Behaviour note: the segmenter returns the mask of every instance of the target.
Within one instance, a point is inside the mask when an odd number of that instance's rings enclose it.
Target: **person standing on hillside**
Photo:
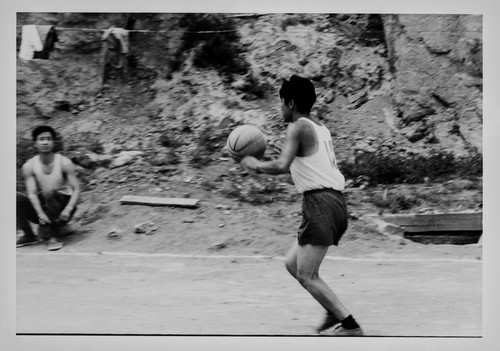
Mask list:
[[[54,152],[54,146],[57,136],[53,128],[46,126],[39,126],[33,130],[32,135],[38,154],[29,160],[23,165],[22,169],[27,191],[27,196],[17,191],[17,225],[25,233],[16,243],[17,247],[34,244],[40,241],[34,233],[29,222],[40,224],[39,238],[48,241],[47,250],[59,250],[63,244],[55,238],[60,235],[60,228],[70,221],[76,210],[76,205],[80,192],[79,184],[72,161],[63,155]]]
[[[327,311],[324,322],[317,328],[317,332],[340,336],[362,336],[364,332],[333,291],[319,276],[319,268],[330,246],[337,246],[348,225],[348,214],[346,202],[343,193],[345,180],[337,165],[330,132],[323,124],[313,119],[310,115],[311,109],[317,98],[312,82],[308,79],[293,75],[290,79],[284,81],[279,92],[283,120],[287,127],[285,143],[278,159],[270,161],[262,161],[250,156],[245,156],[240,163],[248,169],[269,174],[281,174],[291,171],[293,181],[298,191],[303,194],[302,210],[303,218],[298,231],[298,236],[287,255],[285,264],[288,271]]]

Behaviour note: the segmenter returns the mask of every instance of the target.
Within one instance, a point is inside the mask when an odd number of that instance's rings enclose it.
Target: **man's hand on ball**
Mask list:
[[[235,163],[240,163],[242,161],[243,157],[244,156],[233,155],[235,154],[230,154],[232,159],[233,159]]]
[[[245,156],[241,162],[241,165],[251,170],[257,171],[259,162],[255,157],[250,156]]]

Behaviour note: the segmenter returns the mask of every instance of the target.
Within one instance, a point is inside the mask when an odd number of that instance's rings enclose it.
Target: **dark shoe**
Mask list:
[[[25,235],[23,236],[17,240],[16,245],[17,248],[21,247],[35,244],[39,242],[39,239],[35,236],[27,236]]]
[[[316,331],[318,334],[340,323],[340,322],[333,314],[329,313],[327,313],[323,322],[320,326],[316,328]]]
[[[363,331],[360,327],[353,329],[346,329],[341,325],[336,326],[331,332],[325,333],[325,335],[334,336],[362,336],[364,335]]]
[[[62,248],[63,246],[63,244],[56,239],[54,238],[50,238],[47,245],[47,250],[52,251],[58,250]]]

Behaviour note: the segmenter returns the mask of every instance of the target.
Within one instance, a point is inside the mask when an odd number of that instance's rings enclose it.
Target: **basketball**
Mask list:
[[[260,129],[255,126],[249,125],[242,125],[235,128],[228,137],[226,147],[230,154],[234,157],[255,156],[253,157],[259,158],[263,157],[266,147],[266,141],[264,136]]]

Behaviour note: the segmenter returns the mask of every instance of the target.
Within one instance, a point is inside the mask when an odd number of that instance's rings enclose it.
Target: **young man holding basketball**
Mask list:
[[[296,188],[304,195],[302,205],[303,219],[298,232],[298,239],[293,245],[286,257],[286,268],[290,273],[328,312],[322,325],[316,329],[319,334],[335,326],[327,335],[358,336],[363,335],[363,331],[333,291],[319,276],[319,268],[330,246],[337,246],[341,237],[347,229],[348,217],[346,202],[342,193],[345,180],[337,166],[330,132],[323,124],[311,118],[310,111],[316,100],[314,85],[307,79],[294,75],[282,84],[280,92],[282,116],[287,127],[286,138],[279,158],[271,161],[261,161],[248,155],[240,162],[249,169],[269,174],[281,174],[290,171]]]
[[[38,155],[30,159],[23,165],[22,170],[26,185],[27,196],[17,191],[17,225],[25,233],[16,243],[17,247],[38,243],[39,239],[34,233],[29,222],[40,224],[41,239],[47,239],[47,250],[59,250],[63,245],[56,237],[60,234],[59,230],[71,219],[76,210],[76,204],[80,193],[79,186],[72,161],[63,155],[54,152],[54,144],[56,140],[56,133],[50,126],[39,126],[33,130],[32,135]]]

